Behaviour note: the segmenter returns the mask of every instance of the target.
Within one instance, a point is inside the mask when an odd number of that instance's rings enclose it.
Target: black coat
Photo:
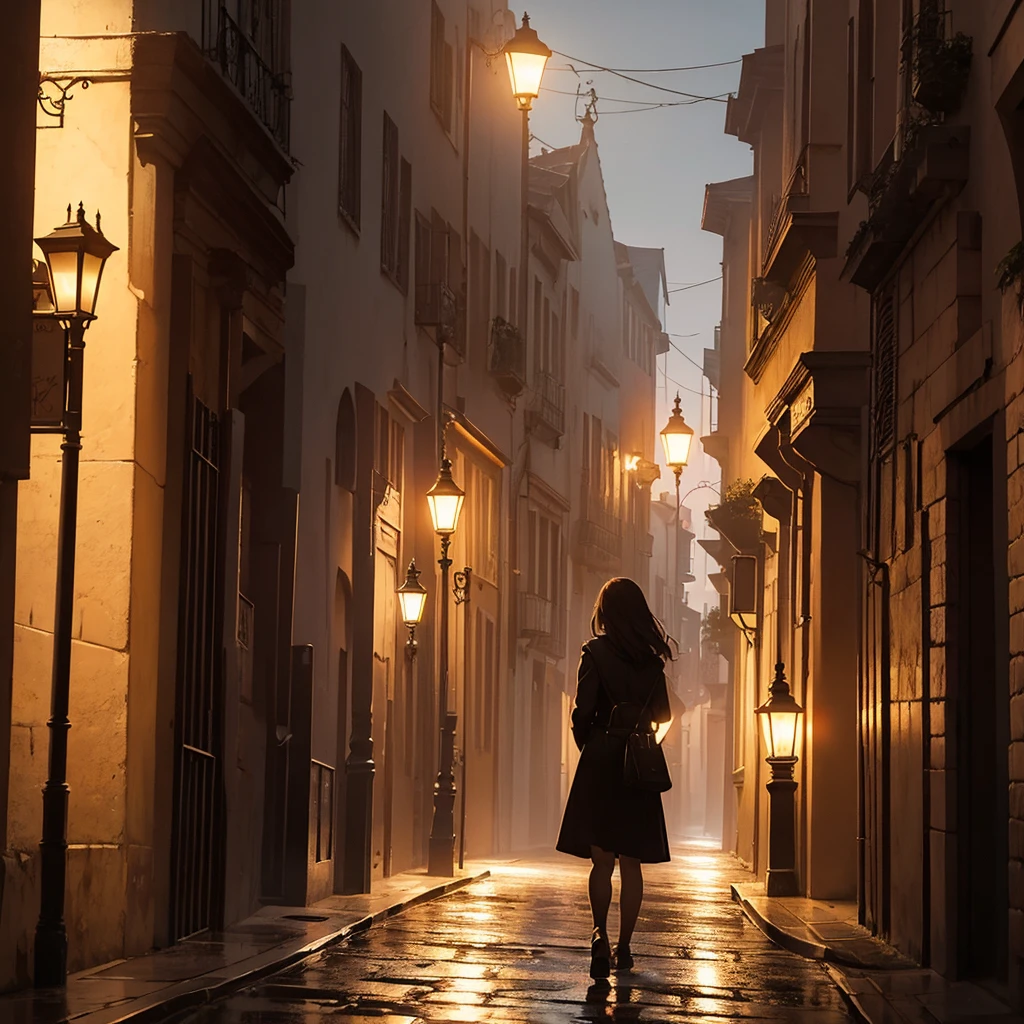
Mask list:
[[[609,735],[606,730],[615,704],[631,704],[632,720],[611,723],[632,728],[642,706],[650,695],[647,714],[655,722],[668,721],[670,709],[663,663],[652,655],[651,660],[639,666],[621,656],[605,636],[597,636],[583,646],[578,672],[578,684],[571,729],[581,755],[568,797],[556,848],[562,852],[589,859],[592,847],[652,863],[671,859],[660,794],[626,787],[621,780],[626,739],[621,735]]]

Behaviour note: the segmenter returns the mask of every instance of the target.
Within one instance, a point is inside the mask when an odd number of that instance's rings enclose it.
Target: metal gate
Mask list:
[[[210,927],[214,900],[219,752],[219,695],[217,629],[220,612],[217,584],[220,433],[216,415],[192,394],[190,385],[184,487],[184,510],[181,560],[176,725],[176,770],[174,802],[171,925],[173,938],[181,939]]]

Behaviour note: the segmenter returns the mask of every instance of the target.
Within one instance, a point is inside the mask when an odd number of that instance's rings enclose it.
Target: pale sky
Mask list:
[[[564,68],[571,62],[556,51],[530,119],[533,135],[552,148],[577,142],[580,128],[574,118],[575,96],[549,91],[597,88],[599,120],[596,131],[616,239],[626,244],[664,248],[670,289],[720,275],[721,239],[700,229],[705,184],[751,173],[750,148],[724,133],[725,103],[708,102],[629,113],[612,113],[634,108],[613,98],[661,102],[685,101],[687,97],[659,92],[608,73],[595,73],[576,63],[579,76]],[[530,0],[528,10],[533,28],[550,48],[589,62],[616,69],[671,68],[736,60],[764,43],[764,0]],[[697,335],[671,338],[694,362],[673,348],[667,358],[667,375],[698,394],[680,389],[684,415],[699,435],[709,429],[706,410],[701,413],[702,351],[713,344],[713,329],[721,317],[721,285],[717,282],[670,296],[666,328],[672,335]],[[739,63],[722,67],[660,74],[626,73],[664,87],[700,95],[734,92],[739,80]],[[697,442],[682,484],[683,494],[701,480],[718,478],[718,465],[704,457]],[[705,555],[694,545],[695,584],[690,586],[690,603],[698,608],[715,597],[704,581]],[[719,499],[707,489],[692,493],[683,503],[694,510],[694,533],[707,536],[702,509]],[[677,385],[669,380],[667,394],[659,371],[658,426],[667,420]],[[671,474],[665,469],[653,492],[675,488]],[[523,10],[514,8],[518,23]]]

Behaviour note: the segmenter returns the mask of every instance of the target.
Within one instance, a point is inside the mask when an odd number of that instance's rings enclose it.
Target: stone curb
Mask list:
[[[437,885],[404,901],[396,903],[294,949],[270,950],[249,959],[247,967],[228,978],[217,972],[212,978],[204,975],[177,983],[158,993],[135,1000],[136,1005],[133,1009],[122,1005],[92,1011],[67,1019],[70,1024],[152,1024],[230,995],[269,975],[276,973],[420,904],[440,898],[490,876],[490,869],[480,873]]]
[[[826,972],[839,991],[855,1019],[864,1024],[876,1024],[876,1020],[868,1012],[859,999],[859,994],[851,984],[842,970],[832,965],[826,964],[825,968]]]
[[[736,884],[732,884],[730,888],[733,900],[738,903],[746,916],[767,936],[778,945],[808,959],[821,960],[831,960],[829,947],[790,934],[767,919],[746,899],[738,889]]]

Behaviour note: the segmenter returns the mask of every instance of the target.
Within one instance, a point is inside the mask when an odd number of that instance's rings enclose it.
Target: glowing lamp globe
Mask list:
[[[682,414],[680,397],[677,392],[674,404],[674,408],[668,422],[660,433],[667,465],[678,474],[687,464],[694,434],[693,429],[686,424]]]
[[[90,321],[94,318],[101,278],[107,258],[118,249],[104,237],[100,228],[100,216],[97,212],[95,229],[86,219],[84,208],[81,202],[75,217],[69,204],[67,222],[36,241],[45,258],[55,315],[58,319]]]
[[[434,530],[440,536],[451,536],[456,530],[466,494],[454,481],[451,473],[451,462],[446,457],[442,459],[441,467],[437,480],[427,493],[427,499]]]
[[[530,27],[529,16],[524,12],[522,24],[504,48],[513,95],[520,109],[529,110],[539,93],[546,65],[553,52],[540,40],[535,30]]]
[[[427,591],[419,581],[420,571],[416,568],[414,558],[409,565],[404,583],[396,591],[400,606],[403,621],[406,626],[411,628],[420,623],[424,612],[427,595]]]
[[[792,695],[785,677],[782,664],[778,664],[768,700],[755,711],[760,722],[768,760],[796,760],[797,756],[798,727],[799,717],[804,711]]]

